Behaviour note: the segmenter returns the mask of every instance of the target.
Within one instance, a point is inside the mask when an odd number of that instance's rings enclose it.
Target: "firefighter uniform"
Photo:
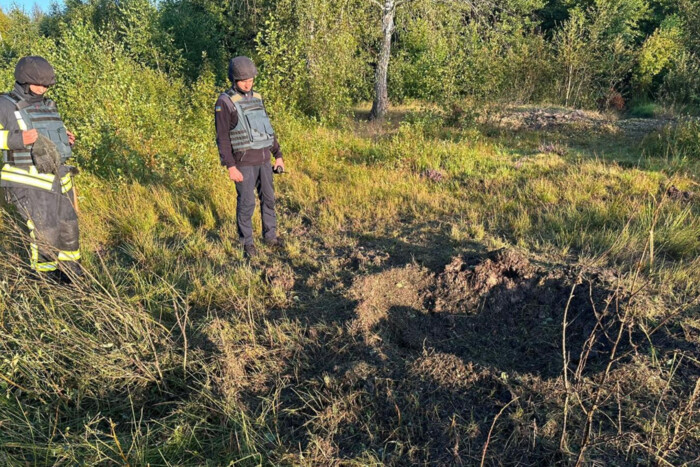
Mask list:
[[[15,72],[16,84],[11,92],[0,95],[0,147],[2,151],[3,163],[0,173],[0,187],[4,188],[7,201],[13,204],[24,221],[29,234],[30,265],[36,272],[46,272],[60,270],[70,275],[82,273],[78,263],[80,256],[78,220],[74,204],[73,180],[70,166],[65,166],[65,161],[72,155],[67,132],[54,102],[31,91],[29,84],[47,87],[55,83],[52,67],[42,57],[25,57],[18,62]],[[49,139],[61,155],[54,173],[42,173],[37,169],[31,145],[26,147],[23,141],[23,133],[32,129]]]

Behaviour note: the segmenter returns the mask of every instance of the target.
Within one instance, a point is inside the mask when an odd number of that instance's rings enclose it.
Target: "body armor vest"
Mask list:
[[[263,149],[271,147],[274,143],[275,134],[260,95],[254,92],[251,97],[243,96],[231,89],[225,92],[231,100],[238,114],[238,122],[235,128],[230,131],[230,137],[233,151],[243,151],[251,149]]]
[[[72,155],[66,129],[53,101],[46,99],[36,103],[29,103],[12,93],[0,95],[0,97],[11,101],[15,107],[15,114],[19,127],[23,131],[34,129],[48,138],[55,144],[61,156],[62,164]],[[32,157],[29,150],[3,150],[3,162],[14,165],[33,165]]]

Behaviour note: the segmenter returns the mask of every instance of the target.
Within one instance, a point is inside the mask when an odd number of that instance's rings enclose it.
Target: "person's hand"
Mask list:
[[[70,146],[73,146],[75,142],[76,138],[74,134],[71,131],[67,130],[66,131]]]
[[[277,167],[281,167],[283,172],[285,167],[284,164],[283,159],[280,158],[275,160],[275,163],[273,167],[273,170],[277,169]]]
[[[36,129],[31,129],[33,130],[23,131],[22,133],[22,137],[23,143],[26,147],[33,144],[37,141],[38,137],[38,133]]]
[[[228,167],[229,176],[230,180],[236,182],[242,182],[244,179],[243,174],[234,166],[229,168]]]

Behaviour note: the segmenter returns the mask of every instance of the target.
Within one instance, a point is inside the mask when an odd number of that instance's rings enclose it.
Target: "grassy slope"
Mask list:
[[[486,127],[464,129],[448,127],[431,113],[418,112],[385,124],[360,122],[343,131],[288,121],[278,123],[290,173],[276,178],[281,228],[288,242],[283,253],[267,250],[251,264],[243,261],[235,237],[235,191],[220,172],[209,169],[173,184],[81,175],[83,245],[91,279],[75,289],[35,282],[16,266],[22,248],[6,243],[0,281],[1,423],[0,460],[16,463],[100,462],[170,464],[278,463],[329,464],[478,462],[488,438],[490,463],[574,461],[581,449],[590,413],[586,459],[615,458],[620,463],[689,461],[698,456],[698,346],[697,293],[700,276],[697,164],[674,165],[643,157],[637,141],[607,130],[513,131]],[[530,360],[521,366],[508,333],[478,319],[478,309],[466,312],[473,333],[439,339],[427,333],[418,348],[395,344],[396,329],[404,319],[429,327],[438,325],[422,301],[452,257],[479,257],[489,250],[513,246],[539,264],[616,270],[621,286],[645,299],[624,296],[632,346],[606,370],[603,363],[566,387],[562,377],[525,369],[561,365],[560,346],[546,350],[522,342]],[[517,325],[560,334],[563,306],[549,325],[527,322],[503,325],[519,337]],[[695,201],[685,202],[663,196],[669,185],[696,193]],[[421,175],[428,169],[440,170],[444,179],[434,182]],[[501,338],[480,340],[478,324]],[[653,226],[654,263],[649,267],[649,237]],[[543,143],[556,143],[557,154],[542,151]],[[3,237],[10,238],[11,224],[3,222]]]

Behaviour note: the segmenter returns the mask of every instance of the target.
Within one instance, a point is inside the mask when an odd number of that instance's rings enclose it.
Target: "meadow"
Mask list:
[[[286,244],[282,252],[263,248],[261,257],[246,261],[236,240],[234,187],[226,178],[211,144],[203,158],[212,162],[175,180],[134,174],[99,177],[88,172],[79,175],[82,242],[88,277],[74,288],[38,280],[28,274],[20,240],[3,243],[0,317],[2,386],[0,457],[9,464],[251,465],[268,464],[343,465],[590,463],[690,465],[697,461],[700,420],[698,412],[698,281],[700,277],[697,157],[686,154],[666,129],[643,136],[626,133],[615,115],[592,114],[598,121],[534,129],[495,117],[503,108],[468,122],[417,103],[394,109],[386,122],[368,122],[364,107],[344,129],[291,118],[274,120],[285,150],[288,173],[277,177],[278,213]],[[7,215],[2,226],[4,239],[19,239]]]

